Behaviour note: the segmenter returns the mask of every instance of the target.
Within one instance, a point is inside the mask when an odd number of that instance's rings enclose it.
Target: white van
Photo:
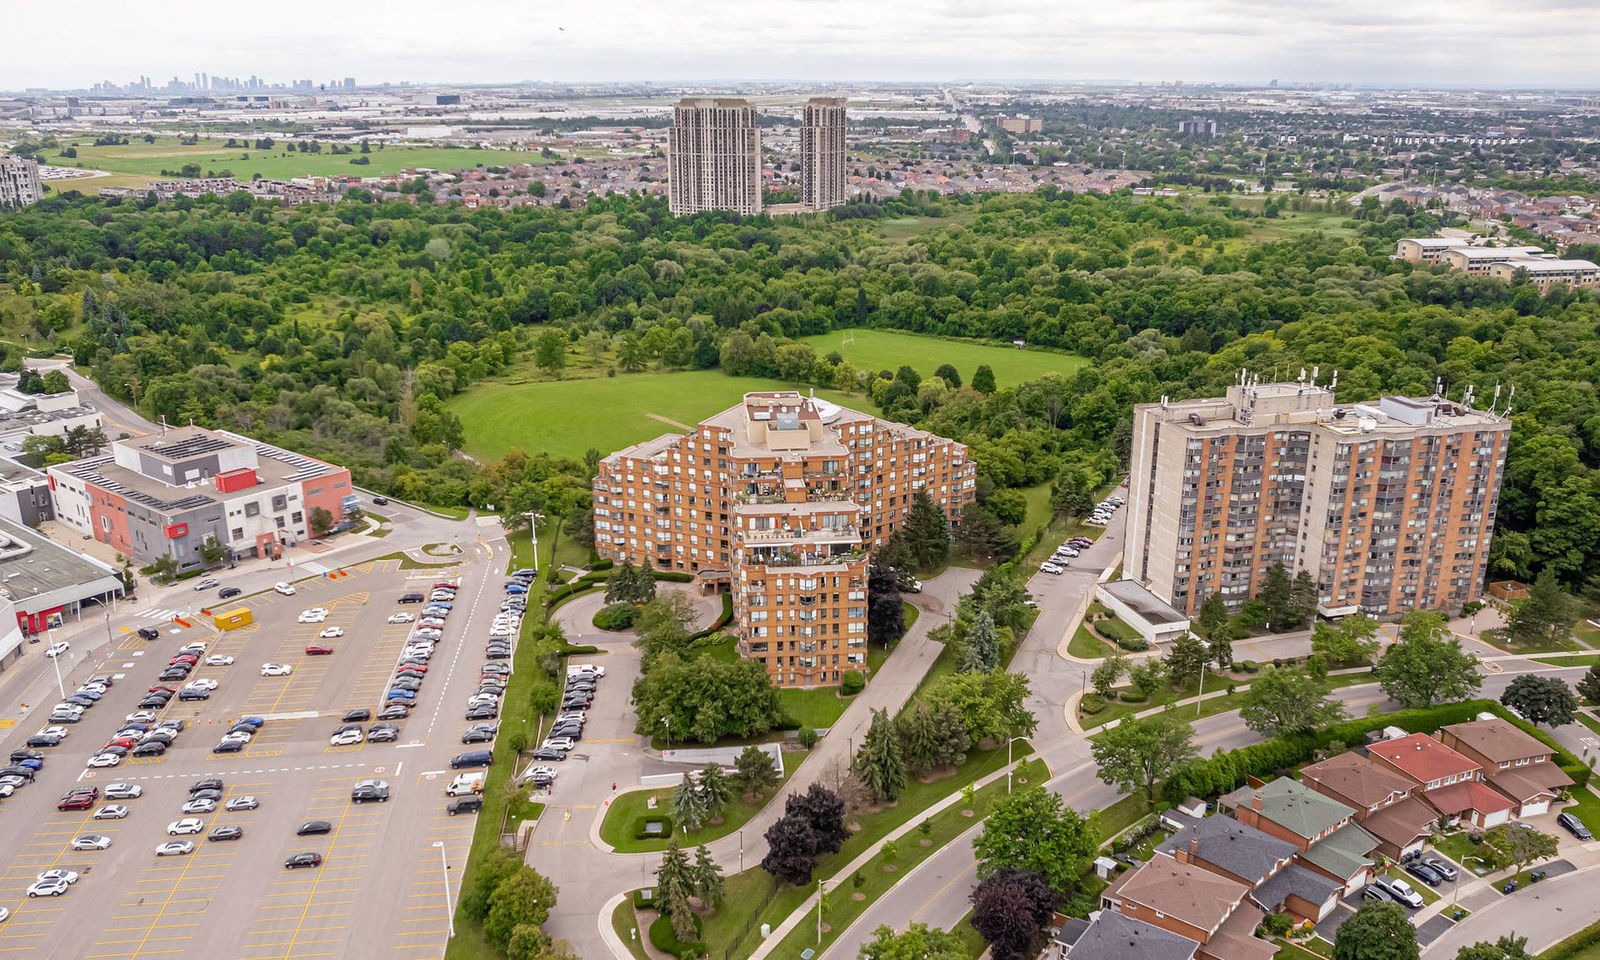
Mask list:
[[[460,774],[453,778],[446,791],[447,796],[453,797],[482,792],[486,775],[484,771]]]

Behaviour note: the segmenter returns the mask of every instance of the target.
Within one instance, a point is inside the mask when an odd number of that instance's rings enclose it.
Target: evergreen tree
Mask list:
[[[1199,676],[1212,655],[1205,644],[1188,632],[1184,632],[1174,639],[1166,657],[1167,671],[1173,685],[1181,687]]]
[[[755,745],[747,745],[736,758],[734,780],[741,791],[745,794],[762,794],[778,782],[779,775],[770,756]]]
[[[1264,582],[1256,597],[1265,607],[1268,626],[1273,630],[1284,630],[1292,621],[1292,582],[1284,565],[1280,562],[1275,562],[1267,571]]]
[[[935,738],[934,720],[931,713],[925,705],[919,704],[900,715],[896,721],[896,731],[899,737],[901,754],[909,773],[920,776],[934,768],[938,747]]]
[[[1092,505],[1091,494],[1080,470],[1070,466],[1064,468],[1058,473],[1052,488],[1052,509],[1055,516],[1062,518],[1074,518],[1083,516]]]
[[[1225,624],[1216,630],[1208,644],[1208,650],[1211,661],[1215,663],[1219,669],[1228,669],[1232,667],[1234,662],[1232,644],[1234,638],[1235,628],[1230,624]]]
[[[933,707],[930,712],[933,739],[936,746],[930,770],[955,768],[964,762],[973,744],[964,719],[951,703],[946,702]]]
[[[1561,585],[1553,569],[1547,565],[1535,579],[1526,598],[1514,602],[1507,621],[1506,634],[1514,643],[1526,645],[1557,645],[1569,639],[1574,625],[1578,620],[1577,604]]]
[[[736,789],[735,784],[718,763],[710,762],[701,771],[698,784],[700,791],[703,795],[708,818],[714,818],[720,815],[727,805],[733,801]]]
[[[696,940],[693,909],[690,898],[696,895],[697,888],[695,870],[674,838],[664,852],[657,874],[657,887],[656,900],[662,915],[668,917],[678,938],[686,943]]]
[[[906,535],[906,544],[914,564],[919,569],[926,569],[942,563],[948,556],[950,544],[949,522],[945,511],[936,503],[924,488],[914,494],[910,510],[903,529]]]
[[[948,363],[940,365],[933,374],[944,381],[951,390],[959,390],[962,385],[962,379],[956,368]]]
[[[605,598],[607,604],[622,602],[634,602],[637,578],[637,571],[630,559],[625,558],[620,566],[614,567],[611,574],[607,579]]]
[[[1576,684],[1577,692],[1587,701],[1591,704],[1600,703],[1600,663],[1590,666],[1583,677]]]
[[[988,364],[978,366],[971,382],[972,389],[985,394],[993,394],[997,388],[994,374]]]
[[[900,591],[898,571],[879,562],[869,569],[868,586],[868,643],[881,648],[893,647],[906,631],[903,603]]]
[[[961,652],[960,669],[967,672],[989,673],[1000,664],[1000,648],[993,619],[987,611],[980,610],[968,628]]]
[[[1290,596],[1290,616],[1292,624],[1297,626],[1308,622],[1315,616],[1317,604],[1317,588],[1308,570],[1301,569],[1296,575],[1291,585]]]
[[[670,798],[670,806],[673,817],[677,822],[690,828],[698,828],[707,818],[711,810],[704,792],[691,776],[685,775],[681,782],[674,789]]]
[[[702,844],[697,847],[695,861],[692,872],[696,897],[707,907],[714,909],[720,906],[725,897],[725,882],[721,868],[711,856],[707,847]]]
[[[876,802],[887,803],[897,800],[906,784],[906,763],[901,753],[899,737],[886,711],[876,710],[866,735],[852,762],[852,771],[861,781]]]
[[[960,525],[956,528],[955,537],[956,541],[969,557],[989,559],[1007,557],[1014,553],[1018,546],[1018,539],[995,515],[987,506],[975,502],[968,505],[963,511]]]
[[[1229,616],[1227,608],[1219,592],[1211,592],[1200,605],[1194,623],[1194,631],[1202,637],[1209,640],[1214,638],[1217,629],[1227,623]]]

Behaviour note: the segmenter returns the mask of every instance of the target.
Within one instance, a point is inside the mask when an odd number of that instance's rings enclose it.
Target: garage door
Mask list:
[[[1550,799],[1547,799],[1536,802],[1524,804],[1521,808],[1520,817],[1524,819],[1545,814],[1549,811]]]
[[[1501,810],[1489,814],[1485,817],[1483,825],[1485,829],[1507,823],[1510,819],[1510,810]]]

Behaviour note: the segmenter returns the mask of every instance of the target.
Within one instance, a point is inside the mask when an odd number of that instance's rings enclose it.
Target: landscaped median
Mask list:
[[[620,853],[656,853],[665,850],[669,841],[668,837],[641,837],[638,830],[642,822],[649,819],[671,822],[670,802],[675,787],[626,791],[611,800],[599,829],[601,840],[614,851]],[[726,807],[718,819],[695,829],[676,828],[670,839],[676,839],[681,846],[690,847],[711,842],[736,832],[767,804],[771,796],[776,794],[805,757],[802,751],[783,751],[783,777],[769,793],[753,801],[740,797]],[[649,809],[648,802],[653,796],[657,801],[656,809]]]

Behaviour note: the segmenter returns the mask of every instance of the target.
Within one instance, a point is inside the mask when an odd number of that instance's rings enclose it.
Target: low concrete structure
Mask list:
[[[1161,641],[1169,641],[1189,631],[1190,620],[1171,606],[1134,580],[1120,580],[1097,585],[1095,589],[1096,599],[1123,621],[1131,626],[1149,643],[1155,644]]]
[[[14,608],[14,621],[27,634],[43,634],[46,630],[62,626],[68,617],[78,617],[85,603],[106,603],[122,595],[124,584],[118,571],[106,564],[63,546],[28,528],[0,519],[0,597]],[[0,631],[9,623],[0,617]]]

